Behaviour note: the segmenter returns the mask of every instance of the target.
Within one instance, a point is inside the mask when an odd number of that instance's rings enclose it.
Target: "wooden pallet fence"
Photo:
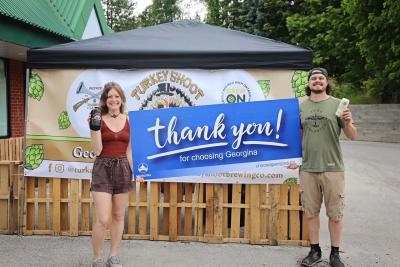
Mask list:
[[[276,245],[284,244],[295,245],[308,245],[305,225],[302,216],[303,212],[300,203],[298,185],[291,186],[283,185],[239,185],[172,183],[153,183],[134,184],[134,191],[130,193],[128,207],[126,211],[126,219],[124,239],[158,240],[171,241],[195,241],[213,243],[242,243]],[[85,180],[52,178],[52,179],[26,177],[26,210],[24,234],[29,235],[41,234],[48,235],[65,235],[69,236],[90,235],[95,216],[93,204],[90,195],[90,181]]]
[[[0,234],[13,234],[18,233],[20,222],[20,216],[19,216],[21,204],[19,203],[20,199],[20,185],[23,184],[21,179],[23,178],[22,173],[22,160],[23,138],[18,138],[0,139]]]
[[[134,191],[129,194],[129,202],[126,211],[126,221],[123,239],[134,239],[176,241],[193,241],[213,243],[242,243],[276,245],[284,244],[295,245],[308,245],[308,235],[305,218],[300,202],[298,185],[267,185],[164,183],[151,182],[134,185]],[[0,139],[0,233],[22,233],[26,235],[59,235],[72,236],[91,235],[92,226],[96,216],[90,192],[90,180],[31,177],[22,177],[22,138]],[[109,237],[109,228],[106,237]]]

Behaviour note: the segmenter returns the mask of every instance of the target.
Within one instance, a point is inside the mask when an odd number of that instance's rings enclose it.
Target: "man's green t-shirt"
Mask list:
[[[342,119],[338,118],[335,113],[340,102],[340,100],[331,96],[327,99],[319,102],[314,102],[309,99],[301,103],[300,107],[302,134],[303,135],[302,142],[303,160],[301,168],[303,171],[312,172],[344,171],[344,167],[341,150],[339,142],[339,138],[341,130],[344,126]]]

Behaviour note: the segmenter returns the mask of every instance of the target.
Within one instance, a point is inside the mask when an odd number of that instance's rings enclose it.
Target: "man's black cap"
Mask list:
[[[308,81],[312,75],[315,74],[320,74],[324,75],[328,80],[328,73],[326,69],[321,67],[316,67],[312,69],[308,72]]]

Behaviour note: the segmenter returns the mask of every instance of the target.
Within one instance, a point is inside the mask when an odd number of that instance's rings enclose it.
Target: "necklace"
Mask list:
[[[121,113],[115,114],[109,113],[109,115],[113,118],[117,118],[120,114]]]

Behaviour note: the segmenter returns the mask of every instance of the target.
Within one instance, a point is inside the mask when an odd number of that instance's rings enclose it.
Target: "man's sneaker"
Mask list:
[[[330,257],[329,262],[330,266],[335,267],[345,267],[344,263],[342,262],[338,253],[334,253],[330,255]]]
[[[321,251],[316,251],[318,250],[311,249],[308,255],[302,260],[301,265],[304,266],[313,266],[318,263],[322,261],[322,255]]]
[[[107,261],[107,267],[122,267],[122,266],[118,257],[116,256],[110,256]]]
[[[94,261],[91,266],[94,267],[106,267],[106,264],[103,259],[98,259]]]

